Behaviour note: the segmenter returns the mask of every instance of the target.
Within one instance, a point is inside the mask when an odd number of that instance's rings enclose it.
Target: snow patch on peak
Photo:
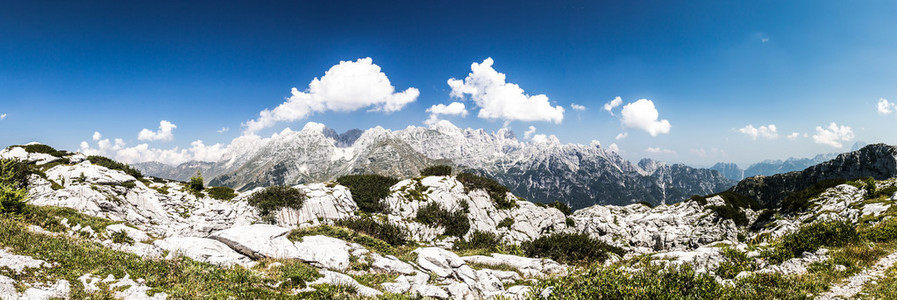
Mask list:
[[[445,120],[441,120],[434,123],[429,126],[430,129],[436,130],[442,133],[451,134],[460,134],[461,129],[449,121]]]
[[[301,131],[304,132],[309,132],[322,133],[322,135],[324,131],[327,127],[324,124],[315,122],[307,122]]]

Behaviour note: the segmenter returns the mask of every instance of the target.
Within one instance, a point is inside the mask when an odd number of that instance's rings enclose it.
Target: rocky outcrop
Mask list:
[[[778,206],[781,200],[787,195],[810,187],[817,182],[828,179],[844,179],[851,180],[859,178],[870,177],[880,180],[897,177],[897,147],[883,144],[873,144],[856,151],[842,154],[831,160],[808,168],[802,171],[788,173],[769,176],[760,176],[748,178],[740,182],[730,190],[754,198],[767,207],[773,207]]]

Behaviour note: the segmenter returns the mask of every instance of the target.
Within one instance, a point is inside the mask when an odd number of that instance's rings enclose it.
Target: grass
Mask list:
[[[773,249],[763,252],[764,256],[768,257],[772,263],[779,263],[794,257],[799,257],[805,252],[810,252],[815,251],[821,247],[841,247],[858,241],[856,227],[847,222],[821,222],[803,226],[797,231],[783,236]]]
[[[897,295],[897,266],[892,266],[885,271],[884,276],[875,282],[876,283],[867,284],[858,296],[862,299],[890,299]]]
[[[350,242],[358,243],[368,249],[381,254],[388,255],[396,255],[396,249],[388,243],[382,240],[363,233],[356,232],[347,228],[325,225],[313,227],[293,230],[287,237],[292,241],[300,241],[303,236],[321,235],[341,239]]]
[[[810,200],[817,197],[827,189],[834,187],[841,184],[847,183],[847,181],[843,179],[829,179],[827,180],[823,180],[818,182],[809,188],[790,194],[781,201],[781,211],[785,213],[795,213],[803,211],[810,207]]]
[[[393,246],[399,246],[409,244],[409,233],[403,228],[397,225],[386,222],[387,221],[380,222],[369,216],[363,216],[337,220],[335,223],[336,226],[341,226],[383,241]]]

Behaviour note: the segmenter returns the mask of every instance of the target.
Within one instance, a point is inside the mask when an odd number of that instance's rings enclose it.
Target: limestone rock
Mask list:
[[[317,235],[315,236],[304,236],[301,241],[294,243],[297,250],[297,257],[302,260],[310,263],[313,265],[333,270],[345,271],[349,267],[350,259],[350,247],[345,241],[330,237]]]
[[[249,257],[239,253],[220,241],[206,238],[188,237],[170,237],[165,239],[156,241],[152,244],[162,249],[169,251],[168,259],[176,255],[182,255],[198,261],[205,262],[224,267],[229,267],[237,264],[249,267],[255,264]]]
[[[300,257],[300,253],[294,244],[285,237],[290,231],[290,229],[268,224],[253,224],[255,225],[241,226],[217,232],[211,235],[210,238],[221,242],[240,253],[255,259],[270,258],[276,258],[295,259]]]

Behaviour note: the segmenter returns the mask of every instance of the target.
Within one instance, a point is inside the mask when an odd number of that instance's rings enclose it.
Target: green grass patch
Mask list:
[[[803,226],[797,231],[786,235],[782,237],[781,241],[776,244],[775,247],[764,252],[764,256],[766,256],[774,263],[780,263],[791,258],[800,257],[805,252],[817,251],[821,247],[841,247],[858,241],[858,235],[855,227],[851,223],[838,221],[836,222],[825,222],[815,223]]]
[[[368,249],[381,254],[388,255],[396,255],[396,249],[388,243],[382,240],[363,233],[356,232],[347,228],[325,225],[293,230],[287,237],[292,241],[300,241],[304,236],[321,235],[341,239],[350,242],[358,243]]]
[[[397,225],[386,222],[387,221],[380,222],[369,216],[356,217],[338,220],[334,222],[336,226],[341,226],[383,241],[393,246],[405,245],[409,243],[409,233],[403,228]]]

